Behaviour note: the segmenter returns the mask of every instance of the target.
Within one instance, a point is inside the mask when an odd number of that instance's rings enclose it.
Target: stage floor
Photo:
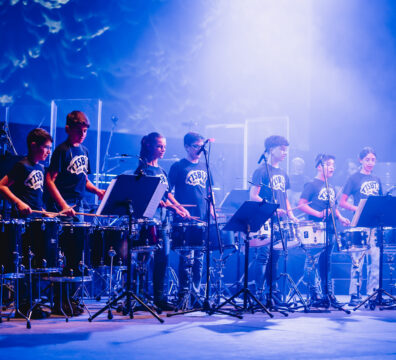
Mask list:
[[[364,309],[353,312],[349,315],[336,310],[326,313],[292,313],[287,317],[275,312],[272,319],[264,313],[246,314],[242,320],[223,315],[207,315],[203,313],[194,313],[167,318],[165,314],[160,315],[165,321],[162,325],[148,313],[138,312],[133,320],[114,312],[114,320],[107,320],[106,312],[90,323],[86,312],[80,316],[71,318],[67,324],[61,317],[53,316],[44,320],[32,320],[32,329],[26,329],[26,323],[20,319],[12,319],[8,322],[4,320],[0,325],[0,358],[9,360],[26,358],[45,359],[162,359],[173,360],[184,359],[360,359],[396,359],[396,311],[389,310],[381,311],[377,309],[373,311]],[[100,308],[101,304],[93,302],[87,305],[90,311],[94,312]]]

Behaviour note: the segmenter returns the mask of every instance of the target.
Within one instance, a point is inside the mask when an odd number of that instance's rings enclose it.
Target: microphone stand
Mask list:
[[[269,282],[269,292],[266,305],[267,308],[273,311],[278,311],[285,316],[289,315],[281,310],[290,310],[287,308],[282,308],[276,304],[273,298],[273,260],[274,252],[273,248],[274,242],[274,215],[270,219],[270,227],[271,231],[270,240],[269,259],[268,260]],[[270,188],[272,200],[272,203],[276,204],[277,202],[275,197],[275,193],[271,181],[271,173],[269,168],[267,156],[266,157],[264,152],[259,161],[260,163],[263,158],[265,165],[267,174],[269,181],[268,187]],[[281,226],[279,214],[276,210],[275,219],[278,227],[283,250],[286,255],[287,253],[287,244],[285,241],[283,232]]]
[[[213,192],[213,185],[209,163],[210,145],[209,146],[209,152],[204,145],[211,141],[206,140],[197,154],[203,152],[208,179],[207,196],[206,200],[207,202],[207,225],[205,249],[206,255],[206,285],[205,298],[201,307],[174,313],[168,313],[167,317],[200,311],[205,312],[209,315],[213,315],[215,313],[220,313],[242,319],[242,316],[225,311],[211,305],[210,300],[210,257],[211,253],[210,248],[210,238],[211,208],[213,208],[214,220],[219,248],[220,253],[223,254],[223,250],[215,208]]]
[[[335,304],[330,301],[328,284],[329,278],[328,273],[331,253],[330,252],[330,229],[329,216],[331,219],[334,231],[334,235],[337,242],[339,238],[337,232],[333,208],[330,202],[330,195],[328,179],[324,166],[323,158],[321,158],[320,163],[322,167],[322,171],[324,179],[327,196],[325,216],[325,250],[324,254],[325,260],[325,285],[324,298],[325,306],[328,307],[332,306],[333,307],[348,314],[352,313],[349,310],[345,309],[340,305]],[[340,245],[338,242],[338,246],[340,249]]]

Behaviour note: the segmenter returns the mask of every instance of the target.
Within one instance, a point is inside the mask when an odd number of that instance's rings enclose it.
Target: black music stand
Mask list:
[[[118,297],[112,300],[110,297],[107,305],[88,318],[89,322],[108,309],[108,319],[112,319],[111,307],[117,304],[118,301],[126,296],[126,303],[123,312],[124,316],[128,314],[133,319],[133,309],[131,305],[131,297],[135,300],[144,308],[162,323],[164,321],[131,290],[131,263],[132,259],[131,254],[132,231],[133,219],[137,219],[143,217],[153,217],[161,199],[167,188],[166,184],[160,183],[160,177],[135,175],[119,175],[117,178],[112,180],[100,205],[97,211],[97,215],[128,215],[129,221],[128,231],[127,276],[126,287]]]
[[[270,317],[274,317],[269,311],[254,295],[248,288],[248,277],[249,255],[249,236],[250,232],[257,232],[273,214],[280,205],[276,204],[265,202],[245,201],[228,222],[222,230],[238,232],[243,232],[245,235],[245,253],[244,276],[244,287],[230,298],[226,300],[212,311],[219,311],[224,305],[229,304],[233,305],[238,312],[244,312],[251,311],[253,314],[256,308],[251,300],[253,300],[258,306],[258,308],[264,310]],[[242,307],[236,304],[233,300],[243,294],[243,305]]]
[[[352,222],[352,226],[371,228],[377,228],[377,243],[380,249],[379,270],[379,287],[373,294],[369,296],[361,303],[353,309],[354,311],[375,297],[370,307],[373,311],[377,305],[382,306],[390,305],[383,302],[383,293],[396,302],[396,298],[383,289],[383,227],[396,227],[396,197],[388,196],[370,196],[366,199],[361,200]]]

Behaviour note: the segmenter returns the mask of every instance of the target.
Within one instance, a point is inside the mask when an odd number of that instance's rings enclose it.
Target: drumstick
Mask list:
[[[38,213],[46,215],[64,216],[69,216],[60,212],[58,213],[54,212],[42,211],[36,210],[32,210],[33,213]],[[76,215],[92,216],[97,217],[110,217],[114,215],[99,215],[87,213],[76,212]]]
[[[306,205],[308,205],[312,203],[312,201],[302,204],[290,209],[292,211],[298,209],[303,206]]]
[[[186,207],[195,207],[198,205],[188,204],[180,204],[181,206]]]
[[[70,209],[72,209],[77,205],[74,205],[70,207],[61,211],[58,213],[59,215]]]
[[[194,216],[190,216],[189,218],[196,221],[201,223],[205,223],[206,225],[206,221],[204,221],[200,219],[199,218],[199,217]]]

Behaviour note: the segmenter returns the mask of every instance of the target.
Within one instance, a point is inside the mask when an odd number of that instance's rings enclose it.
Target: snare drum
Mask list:
[[[25,223],[23,220],[16,219],[12,220],[0,220],[0,274],[13,274],[20,273],[24,269],[21,267],[22,263],[22,235],[24,231]],[[23,277],[23,274],[20,275]]]
[[[217,224],[219,225],[219,229],[221,241],[222,249],[236,248],[235,247],[235,239],[234,232],[232,231],[223,231],[222,228],[226,225],[224,224]],[[210,250],[219,250],[219,245],[216,231],[216,227],[215,224],[211,224],[210,227]],[[206,237],[206,233],[205,232],[205,236],[204,240]],[[205,240],[204,243],[205,245]]]
[[[362,251],[368,249],[368,242],[370,234],[370,229],[358,227],[348,229],[341,233],[340,238],[341,243],[341,247],[340,251],[351,251],[349,252],[358,251]]]
[[[34,218],[26,220],[25,233],[23,237],[24,257],[23,261],[25,268],[30,269],[29,256],[29,249],[32,253],[31,268],[38,272],[58,272],[60,267],[59,260],[59,248],[58,240],[60,228],[60,222],[58,219],[50,218]]]
[[[259,230],[259,231],[254,233],[250,233],[250,239],[249,243],[250,247],[259,247],[264,246],[269,244],[271,239],[271,230],[269,221],[267,221]]]
[[[280,221],[280,227],[283,234],[283,238],[286,243],[287,241],[287,247],[288,249],[296,247],[300,244],[298,228],[298,224],[290,221]],[[281,240],[281,235],[278,228],[277,224],[274,224],[274,233],[275,237],[274,241],[275,241],[273,248],[275,250],[283,250],[283,246]]]
[[[302,247],[306,249],[313,248],[324,248],[326,243],[326,235],[325,231],[326,227],[324,222],[318,222],[309,221],[303,222],[298,224],[298,229],[300,242]]]
[[[182,249],[203,249],[205,242],[206,228],[206,224],[202,223],[187,223],[175,223],[172,225],[171,238],[172,239],[171,246],[173,250]]]
[[[107,266],[111,266],[111,258],[108,251],[112,250],[115,252],[113,259],[113,266],[126,266],[127,262],[127,257],[128,247],[127,240],[128,232],[126,228],[113,226],[105,226],[103,227],[97,227],[93,230],[92,239],[92,266],[97,267],[106,265]]]
[[[132,251],[139,252],[147,252],[155,250],[161,245],[161,229],[160,222],[155,219],[139,219],[138,222],[134,224],[136,231],[138,235],[133,237],[132,242]]]
[[[84,262],[85,268],[91,268],[91,245],[93,226],[89,223],[62,223],[59,238],[59,244],[62,254],[63,275],[68,276],[81,276],[82,265]]]

